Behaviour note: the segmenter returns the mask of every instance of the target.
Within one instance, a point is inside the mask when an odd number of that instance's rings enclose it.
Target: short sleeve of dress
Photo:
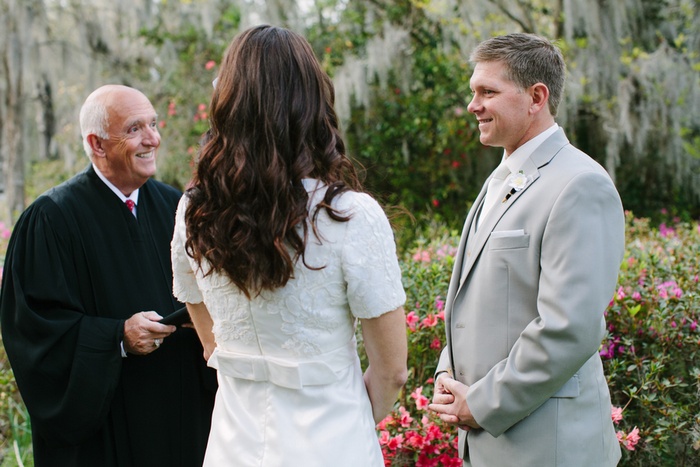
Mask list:
[[[404,304],[406,297],[401,280],[401,272],[398,261],[393,233],[385,213],[376,201],[368,195],[349,192],[341,195],[338,208],[343,212],[351,213],[352,217],[349,221],[343,242],[342,259],[342,266],[347,288],[348,301],[352,314],[359,318],[373,318],[395,309]]]
[[[171,243],[171,255],[173,274],[173,295],[181,302],[196,303],[200,303],[204,300],[198,287],[195,275],[189,257],[186,252],[185,247],[186,235],[185,212],[188,201],[187,195],[181,197],[177,210],[176,215],[174,234]]]

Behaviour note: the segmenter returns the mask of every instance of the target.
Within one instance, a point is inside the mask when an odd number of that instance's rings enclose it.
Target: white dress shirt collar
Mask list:
[[[124,202],[128,199],[131,199],[135,205],[135,210],[138,203],[138,199],[139,189],[134,190],[128,197],[126,196],[115,186],[104,176],[93,163],[92,166],[99,178],[117,195],[122,202]]]
[[[505,151],[502,159],[509,168],[511,173],[515,174],[520,170],[526,160],[545,140],[559,129],[559,125],[555,123],[555,124],[545,130],[515,150],[510,156],[506,156]]]

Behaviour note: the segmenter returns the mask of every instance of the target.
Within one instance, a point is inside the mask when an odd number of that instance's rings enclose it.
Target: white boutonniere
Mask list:
[[[504,203],[514,194],[519,191],[520,191],[526,187],[530,180],[529,177],[524,174],[522,170],[515,174],[511,174],[507,181],[507,183],[511,188],[510,192],[506,195],[502,201]]]

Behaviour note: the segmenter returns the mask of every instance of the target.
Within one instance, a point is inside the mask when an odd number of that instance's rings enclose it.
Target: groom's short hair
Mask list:
[[[494,37],[481,42],[473,51],[470,56],[470,62],[474,63],[485,62],[500,62],[505,65],[507,72],[506,78],[512,81],[521,89],[525,89],[537,83],[542,83],[546,85],[549,91],[549,109],[552,116],[556,116],[558,107],[563,95],[566,72],[566,66],[560,49],[553,43],[547,39],[538,35],[523,33],[513,33],[506,35]]]

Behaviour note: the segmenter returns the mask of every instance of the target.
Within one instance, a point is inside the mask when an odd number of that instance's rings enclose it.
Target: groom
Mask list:
[[[443,420],[459,428],[460,452],[465,464],[477,467],[504,466],[616,466],[621,454],[612,424],[610,396],[598,351],[605,331],[604,312],[613,294],[624,251],[624,216],[618,192],[605,170],[590,157],[573,147],[554,120],[563,90],[566,69],[560,50],[547,40],[530,34],[512,34],[490,39],[478,45],[469,59],[476,65],[470,81],[473,97],[467,109],[477,117],[482,144],[504,148],[503,160],[477,198],[467,217],[447,297],[446,310],[447,343],[438,365],[433,402],[430,407]]]

